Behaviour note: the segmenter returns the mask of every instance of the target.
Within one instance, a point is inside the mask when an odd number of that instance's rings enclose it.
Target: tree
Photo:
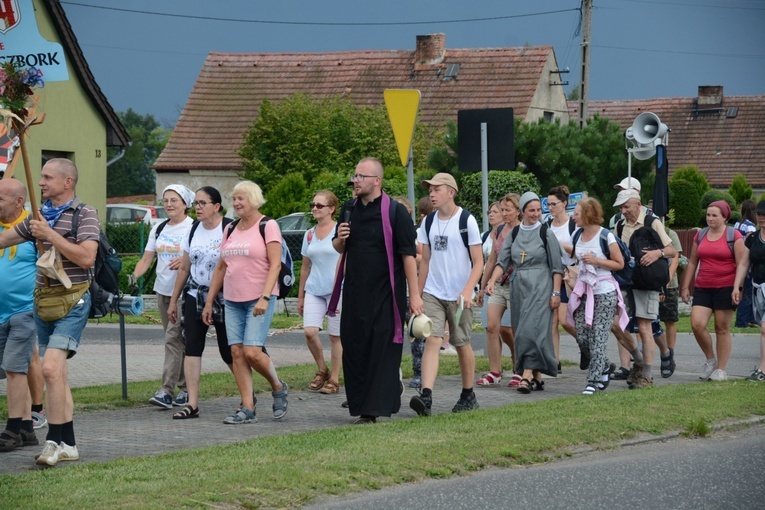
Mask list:
[[[689,229],[699,226],[699,220],[703,214],[701,207],[701,197],[696,186],[692,183],[683,179],[673,179],[669,181],[670,203],[672,206],[672,227],[676,229]]]
[[[515,143],[516,161],[526,165],[526,171],[536,176],[542,193],[557,185],[566,184],[572,192],[587,191],[590,196],[598,199],[606,211],[610,210],[617,193],[613,186],[627,176],[627,156],[624,134],[618,124],[596,115],[582,130],[573,120],[566,125],[541,121],[534,123],[527,123],[516,120],[516,138]],[[638,160],[632,159],[632,177],[647,183],[651,176],[652,160]]]
[[[385,107],[358,107],[348,99],[334,97],[317,99],[298,93],[277,103],[264,100],[258,116],[247,131],[240,152],[243,162],[243,177],[257,182],[263,189],[267,202],[263,209],[266,214],[275,217],[307,209],[307,197],[326,187],[347,196],[349,191],[345,183],[360,159],[369,156],[380,158],[385,168],[384,189],[390,193],[406,192],[406,171],[402,167]],[[415,129],[413,148],[416,173],[425,170],[426,153],[435,140],[440,136],[440,132],[434,128],[418,124]],[[288,200],[283,193],[288,189],[298,193],[292,185],[277,187],[282,180],[296,174],[302,178],[304,186],[299,202]]]
[[[708,182],[705,175],[699,171],[698,167],[691,165],[685,165],[687,166],[680,167],[675,170],[670,181],[677,180],[685,180],[695,185],[700,195],[701,196],[712,188],[711,187]]]
[[[161,127],[157,120],[150,114],[142,116],[128,108],[128,112],[117,114],[130,135],[132,142],[130,146],[126,147],[124,156],[107,168],[107,197],[125,196],[154,193],[155,189],[155,172],[150,168],[164,148],[170,135],[170,131]],[[117,150],[109,149],[109,158],[117,156]]]
[[[733,196],[737,203],[740,204],[744,201],[753,197],[753,189],[747,182],[746,177],[742,174],[737,174],[734,178],[728,190],[728,193]]]
[[[500,199],[508,193],[522,194],[527,191],[539,192],[539,183],[534,175],[517,171],[499,171],[495,170],[488,173],[488,200],[490,204]],[[483,220],[481,173],[472,173],[463,175],[459,184],[460,188],[457,200],[461,206],[470,211],[481,225]]]

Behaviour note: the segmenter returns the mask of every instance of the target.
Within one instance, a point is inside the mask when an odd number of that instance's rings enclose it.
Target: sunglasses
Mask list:
[[[329,205],[318,203],[310,203],[309,205],[311,209],[316,208],[320,210],[326,207],[330,207]]]

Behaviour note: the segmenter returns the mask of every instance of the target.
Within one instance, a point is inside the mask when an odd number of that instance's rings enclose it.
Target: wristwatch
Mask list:
[[[561,293],[559,292],[553,291],[551,295],[554,297],[556,296],[559,297],[561,296]]]
[[[666,258],[664,249],[661,249],[661,258]]]
[[[261,298],[267,300],[265,301],[270,301],[270,296],[264,295],[260,297],[263,297]]]

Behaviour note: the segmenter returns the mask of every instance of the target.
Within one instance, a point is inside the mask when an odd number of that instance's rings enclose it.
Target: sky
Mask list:
[[[283,0],[278,2],[245,0],[131,0],[62,0],[62,5],[96,80],[115,110],[151,114],[166,127],[174,126],[209,52],[239,53],[318,52],[381,49],[414,50],[416,35],[445,32],[446,48],[514,47],[528,45],[553,45],[559,68],[571,70],[561,77],[570,83],[564,87],[567,93],[580,82],[581,37],[578,31],[580,0],[417,0],[380,2],[364,0]],[[593,0],[590,67],[590,99],[633,99],[667,97],[696,97],[699,85],[723,85],[725,96],[765,94],[765,0]]]

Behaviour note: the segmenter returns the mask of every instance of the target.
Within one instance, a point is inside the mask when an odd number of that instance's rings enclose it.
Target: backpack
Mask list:
[[[201,222],[198,220],[194,220],[190,229],[188,241],[190,246],[194,235],[196,230]],[[235,220],[224,216],[222,219],[221,228],[225,231],[227,226]],[[156,235],[158,236],[160,231],[163,226],[158,227]]]
[[[548,227],[546,223],[542,223],[541,228],[540,226],[539,233],[541,238],[543,242],[545,251],[547,251],[548,242],[547,239],[547,231]],[[518,233],[520,229],[520,225],[516,225],[511,232],[511,242],[514,242]]]
[[[482,244],[486,242],[486,241],[489,237],[492,231],[491,227],[490,229],[483,233],[481,237]],[[503,222],[503,224],[498,225],[496,235],[499,236],[499,235],[502,231],[505,225]]]
[[[288,296],[294,284],[295,279],[294,276],[293,261],[288,247],[283,237],[282,238],[281,245],[282,249],[281,260],[281,268],[278,276],[279,292],[277,299],[283,299]],[[259,224],[259,231],[265,245],[265,231],[266,223],[272,219],[264,215]],[[228,224],[226,238],[234,230],[241,219],[237,219]]]
[[[91,297],[91,307],[88,318],[101,318],[113,311],[115,304],[115,298],[121,295],[119,284],[119,274],[122,268],[122,261],[111,244],[105,232],[99,228],[99,244],[91,277],[90,289]],[[76,234],[83,203],[79,203],[74,210],[72,218],[71,229],[64,237],[71,236],[76,238]]]
[[[470,214],[469,212],[463,208],[460,214],[458,228],[464,245],[468,252],[468,255],[472,266],[472,255],[471,257],[468,236],[468,229],[467,225]],[[435,211],[428,214],[425,219],[426,238],[430,241],[429,235],[435,215],[438,211]]]
[[[618,283],[620,287],[624,287],[631,286],[633,271],[636,262],[632,259],[630,249],[619,237],[615,236],[616,241],[624,261],[624,267],[617,271],[611,271],[611,274]],[[606,258],[610,260],[610,248],[608,244],[608,235],[609,231],[605,228],[601,228],[599,235],[600,246]],[[583,234],[581,229],[574,234],[572,239],[573,251],[574,255],[576,244]]]
[[[726,239],[727,243],[735,262],[735,252],[734,248],[735,240],[735,231],[734,227],[726,226]],[[706,227],[701,229],[698,235],[696,244],[699,245],[701,241],[707,234],[711,227]]]
[[[666,258],[661,258],[649,266],[638,264],[644,250],[663,250],[664,247],[658,234],[651,226],[654,220],[658,221],[657,217],[650,212],[645,215],[645,224],[633,233],[629,243],[629,249],[636,259],[632,276],[632,288],[639,290],[663,291],[669,282],[669,264]],[[617,238],[621,238],[624,226],[624,219],[617,223]]]

